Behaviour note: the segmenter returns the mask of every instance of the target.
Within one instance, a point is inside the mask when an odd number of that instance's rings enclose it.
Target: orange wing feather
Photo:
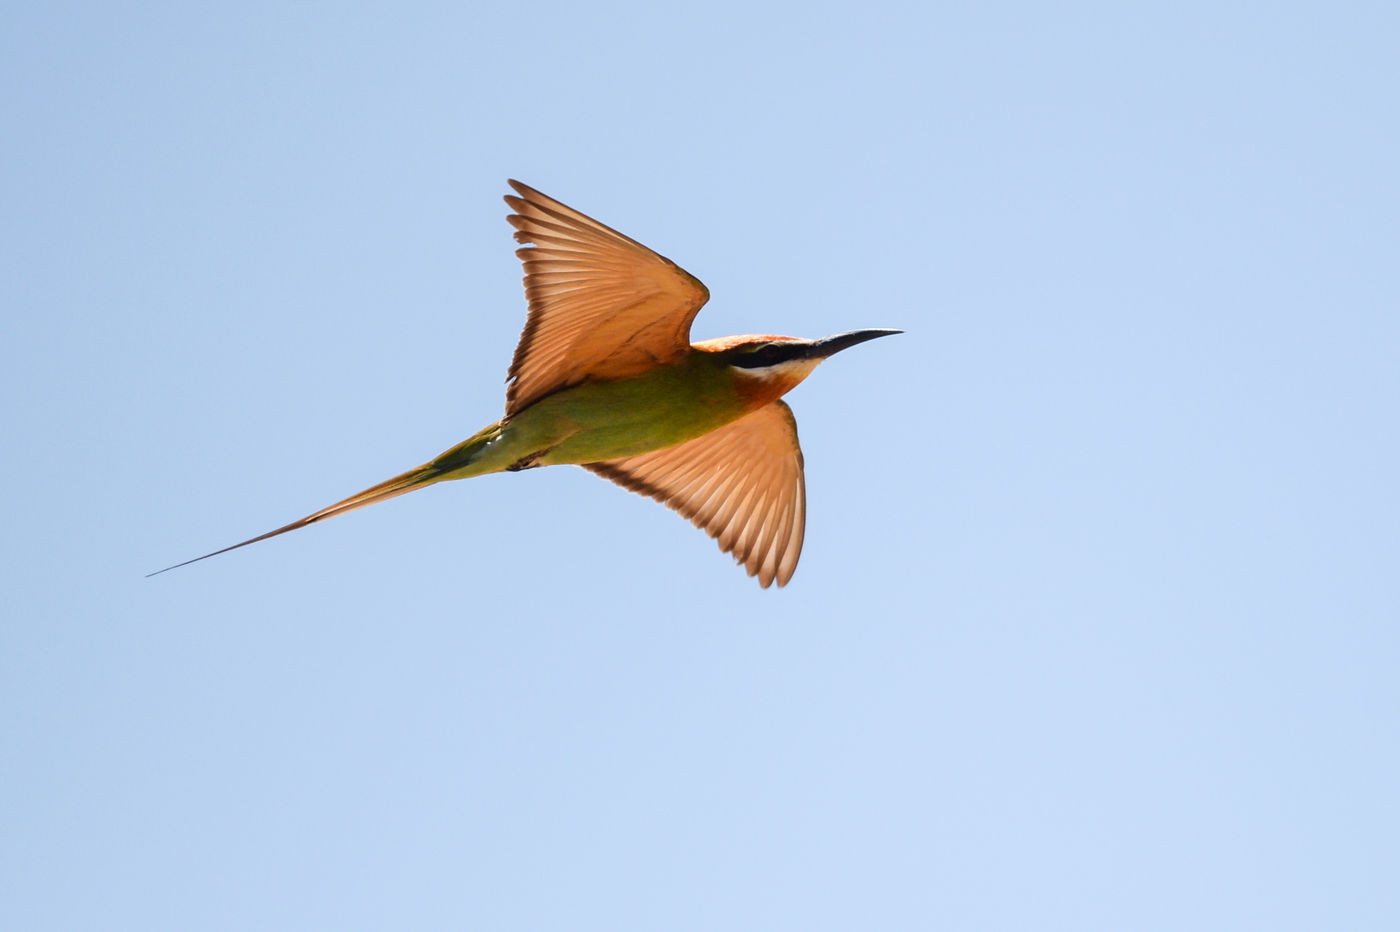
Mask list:
[[[504,198],[515,212],[507,219],[516,229],[515,240],[528,245],[516,252],[524,264],[529,316],[509,371],[506,413],[508,417],[545,395],[587,379],[612,380],[642,374],[660,364],[674,362],[690,350],[689,331],[692,320],[709,297],[706,287],[683,269],[634,240],[513,179],[509,183],[519,195]]]
[[[711,536],[767,588],[775,580],[785,586],[795,570],[802,547],[805,524],[805,481],[794,416],[785,402],[775,401],[699,438],[665,449],[618,460],[588,464],[586,468],[631,490],[652,497],[685,516]]]

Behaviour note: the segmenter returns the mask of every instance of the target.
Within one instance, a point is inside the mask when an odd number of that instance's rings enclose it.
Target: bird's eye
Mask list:
[[[733,361],[734,365],[743,368],[762,368],[771,366],[782,361],[786,356],[782,348],[774,344],[766,344],[754,350],[737,356]]]

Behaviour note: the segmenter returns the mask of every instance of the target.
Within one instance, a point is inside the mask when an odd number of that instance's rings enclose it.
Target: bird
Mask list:
[[[849,347],[902,331],[890,329],[855,330],[817,339],[751,334],[690,342],[691,325],[710,293],[700,280],[647,246],[512,178],[505,200],[523,268],[528,317],[508,371],[504,417],[426,463],[272,531],[149,574],[154,576],[441,482],[550,465],[574,464],[668,506],[713,537],[763,588],[789,583],[803,547],[806,512],[804,467],[794,415],[782,398],[824,360]]]

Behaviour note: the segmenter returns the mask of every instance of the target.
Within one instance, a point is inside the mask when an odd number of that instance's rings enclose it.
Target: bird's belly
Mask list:
[[[701,436],[747,413],[738,396],[724,391],[696,391],[694,386],[678,384],[676,379],[644,377],[608,383],[587,383],[550,395],[510,419],[508,430],[538,453],[531,465],[576,464],[607,461],[669,447]]]

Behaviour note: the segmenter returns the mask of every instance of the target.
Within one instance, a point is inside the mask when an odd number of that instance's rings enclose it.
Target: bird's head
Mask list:
[[[890,329],[871,329],[852,331],[812,340],[776,335],[746,335],[721,338],[693,344],[695,349],[712,353],[734,373],[743,394],[754,396],[754,402],[765,403],[780,397],[805,379],[820,362],[842,350],[863,342],[902,331]]]

